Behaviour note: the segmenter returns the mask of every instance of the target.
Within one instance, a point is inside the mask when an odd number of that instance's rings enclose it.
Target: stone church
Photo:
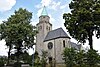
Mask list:
[[[81,46],[74,43],[70,41],[70,38],[62,28],[58,28],[54,30],[52,30],[52,25],[49,20],[50,20],[50,18],[47,13],[46,11],[46,7],[44,7],[40,17],[39,18],[39,23],[37,23],[38,32],[36,40],[36,50],[39,54],[40,58],[41,57],[42,51],[43,50],[48,52],[48,63],[51,59],[52,62],[53,60],[57,63],[63,63],[62,57],[63,58],[62,54],[65,47],[70,47],[68,48],[72,47],[78,50],[80,50],[80,48]]]

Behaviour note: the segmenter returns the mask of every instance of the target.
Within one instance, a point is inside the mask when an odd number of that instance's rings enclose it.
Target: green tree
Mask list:
[[[37,50],[34,55],[34,63],[35,67],[40,67],[41,65],[40,57],[39,56]],[[33,56],[32,55],[32,57],[33,57]]]
[[[27,63],[31,65],[32,63],[32,59],[31,55],[29,55],[27,51],[23,51],[25,52],[22,54],[20,59],[25,63]]]
[[[86,61],[85,63],[86,59],[85,61],[86,56],[86,52],[83,50],[81,50],[77,52],[75,60],[77,66],[82,67],[86,67]]]
[[[42,67],[46,67],[47,59],[48,52],[43,50],[42,53],[41,57],[42,57],[41,61]]]
[[[87,62],[86,62],[89,67],[97,67],[97,66],[100,62],[100,56],[97,52],[96,50],[90,50],[92,49],[88,50],[88,52],[86,54],[86,58]]]
[[[95,34],[96,34],[96,37],[99,38],[100,38],[100,0],[72,0],[70,4],[69,3],[70,10],[71,8],[71,13],[65,13],[63,16],[64,20],[65,18],[65,22],[64,24],[66,28],[67,30],[68,28],[68,31],[72,37],[76,39],[78,41],[84,44],[86,41],[87,40],[89,41],[90,49],[93,49],[93,40],[92,36]],[[94,32],[95,30],[95,33],[92,33]]]
[[[0,56],[0,67],[4,67],[5,66],[3,65],[7,63],[7,57],[5,56]]]
[[[100,57],[99,52],[98,54],[96,50],[93,50],[91,49],[86,52],[84,50],[78,51],[74,50],[76,49],[70,48],[65,48],[63,54],[63,60],[65,61],[66,67],[74,67],[72,66],[79,67],[99,67],[98,64],[100,64]]]
[[[34,45],[34,36],[35,36],[37,32],[35,28],[31,23],[32,13],[25,9],[20,8],[19,10],[14,12],[14,14],[10,16],[7,20],[8,21],[3,21],[2,25],[1,23],[0,26],[0,37],[1,41],[3,39],[5,39],[6,44],[8,47],[9,48],[8,57],[9,59],[11,49],[15,49],[15,54],[17,58],[17,62],[19,62],[19,58],[21,54],[22,52],[23,54],[23,50],[24,51],[30,47]]]
[[[66,67],[74,67],[72,66],[76,65],[75,60],[76,56],[76,52],[75,49],[71,48],[67,48],[67,46],[64,50],[63,55],[63,60],[65,61]]]

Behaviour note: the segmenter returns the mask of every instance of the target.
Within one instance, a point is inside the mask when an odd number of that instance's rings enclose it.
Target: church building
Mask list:
[[[48,58],[47,58],[49,63],[49,61],[55,61],[57,63],[62,63],[65,62],[61,59],[63,58],[62,54],[65,47],[69,47],[70,49],[70,47],[74,48],[78,50],[80,50],[81,46],[74,43],[69,40],[71,39],[62,28],[59,28],[52,30],[52,24],[50,22],[50,18],[47,13],[45,5],[44,7],[40,17],[39,18],[39,23],[37,23],[38,35],[37,33],[36,42],[36,50],[39,54],[40,58],[41,57],[42,51],[43,50],[48,52]]]

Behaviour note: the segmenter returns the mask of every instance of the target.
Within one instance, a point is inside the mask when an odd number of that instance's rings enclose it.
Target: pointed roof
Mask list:
[[[49,32],[48,33],[45,38],[44,41],[44,42],[47,41],[59,38],[70,38],[65,32],[62,28],[58,28],[58,29],[53,30]]]
[[[46,7],[44,6],[42,11],[41,16],[47,16],[48,14],[46,10]]]

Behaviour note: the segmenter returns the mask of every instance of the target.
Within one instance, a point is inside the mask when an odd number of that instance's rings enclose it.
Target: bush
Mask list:
[[[23,63],[19,62],[15,62],[14,65],[14,67],[21,67],[21,64]]]
[[[4,62],[3,58],[0,58],[0,67],[3,67],[4,66]]]
[[[3,67],[4,66],[4,62],[0,61],[0,67]]]

